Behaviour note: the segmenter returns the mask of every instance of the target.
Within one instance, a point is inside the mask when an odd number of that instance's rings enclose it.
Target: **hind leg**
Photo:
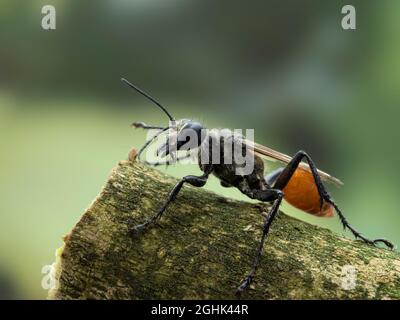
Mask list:
[[[303,151],[298,151],[286,167],[282,171],[276,179],[273,188],[283,190],[290,180],[296,170],[303,159],[306,159],[307,163],[308,163],[320,196],[320,204],[322,209],[323,202],[325,201],[333,206],[339,217],[344,228],[348,228],[354,236],[371,245],[375,245],[378,243],[383,243],[392,250],[395,246],[387,240],[381,238],[372,240],[365,237],[359,232],[351,226],[331,196],[326,190],[323,184],[319,175],[316,167],[314,163],[308,154]]]

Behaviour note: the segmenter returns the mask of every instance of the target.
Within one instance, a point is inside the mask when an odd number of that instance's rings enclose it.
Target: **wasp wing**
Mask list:
[[[273,161],[279,161],[283,163],[287,164],[291,161],[292,157],[265,146],[262,145],[246,139],[246,143],[253,149],[255,153],[268,158]],[[322,180],[331,182],[338,186],[342,186],[343,182],[337,178],[330,175],[324,171],[318,170],[318,172]],[[305,162],[301,162],[299,167],[308,171],[311,172],[309,165]]]

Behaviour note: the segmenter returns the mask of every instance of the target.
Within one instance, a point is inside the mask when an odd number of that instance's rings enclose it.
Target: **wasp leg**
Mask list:
[[[130,230],[133,235],[141,231],[151,225],[155,224],[161,217],[169,205],[173,202],[184,184],[184,183],[188,183],[196,187],[203,187],[206,183],[208,179],[210,172],[206,172],[201,176],[197,176],[189,175],[182,178],[174,187],[169,194],[167,200],[154,216],[149,219],[143,223],[135,226]]]
[[[180,161],[191,157],[191,154],[184,154],[186,155],[179,156],[174,159],[162,160],[154,162],[144,161],[146,164],[154,166],[167,165],[169,165]]]
[[[143,122],[135,122],[131,125],[136,128],[149,129],[156,129],[161,130],[158,132],[152,137],[140,148],[136,157],[139,161],[142,153],[161,133],[166,131],[169,127],[164,128],[159,126],[148,125]],[[190,153],[186,155],[182,156],[175,158],[177,159],[169,160],[162,160],[154,162],[146,161],[145,159],[144,163],[148,165],[156,166],[163,165],[168,165],[172,163],[178,162],[182,160],[186,159],[190,157]]]
[[[305,158],[309,165],[315,181],[320,197],[320,204],[322,209],[323,201],[331,204],[335,209],[345,230],[347,228],[351,231],[355,238],[358,238],[367,243],[371,245],[376,245],[377,243],[381,243],[385,244],[388,248],[393,249],[394,245],[390,242],[384,239],[376,239],[372,240],[365,237],[351,226],[331,196],[326,190],[317,171],[317,169],[314,163],[308,154],[303,151],[298,151],[289,163],[283,170],[279,176],[276,180],[272,188],[283,190],[288,183],[294,173],[298,167],[302,159]]]
[[[160,131],[153,136],[148,140],[145,143],[139,150],[137,156],[137,160],[140,161],[140,157],[143,152],[158,136],[162,133],[168,130],[169,128],[167,127],[165,128],[160,128]]]
[[[133,121],[132,126],[136,128],[149,129],[159,129],[161,130],[165,128],[163,127],[151,125],[148,125],[143,122],[134,122]]]
[[[269,189],[265,190],[253,190],[245,191],[245,194],[249,196],[250,198],[259,200],[265,202],[274,202],[264,222],[263,227],[263,232],[255,258],[253,264],[251,271],[240,285],[236,291],[236,295],[240,295],[242,291],[243,291],[249,286],[253,279],[255,273],[260,261],[262,254],[264,243],[269,231],[271,225],[274,219],[275,218],[284,195],[282,191],[277,189]]]

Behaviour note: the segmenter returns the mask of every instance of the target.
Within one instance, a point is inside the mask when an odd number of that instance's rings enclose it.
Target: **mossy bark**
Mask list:
[[[138,162],[123,161],[114,169],[100,194],[86,211],[66,239],[57,259],[56,287],[49,292],[49,298],[56,299],[234,299],[237,286],[250,270],[260,237],[262,224],[268,208],[266,204],[255,204],[229,199],[199,188],[184,186],[176,201],[169,208],[158,226],[149,229],[135,238],[130,237],[128,231],[131,226],[142,222],[158,209],[177,180]],[[396,252],[372,247],[361,242],[342,238],[328,230],[297,220],[280,212],[272,226],[254,282],[241,298],[252,299],[400,299],[400,255]],[[343,273],[350,264],[355,272],[355,288],[352,289],[352,278]]]

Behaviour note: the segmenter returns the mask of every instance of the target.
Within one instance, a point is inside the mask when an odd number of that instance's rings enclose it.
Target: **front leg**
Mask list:
[[[146,165],[157,166],[165,165],[167,166],[171,164],[174,164],[182,160],[184,160],[190,158],[192,155],[189,153],[187,153],[187,154],[179,156],[173,159],[161,160],[153,162],[152,162],[145,160],[144,163],[148,164]]]
[[[168,130],[169,128],[168,127],[164,128],[158,128],[161,130],[154,135],[148,140],[145,143],[139,150],[137,156],[137,160],[140,161],[140,159],[141,155],[146,148],[159,136],[164,132]],[[146,124],[141,123],[144,125]],[[145,125],[148,127],[150,126]],[[144,128],[143,126],[142,128]]]
[[[136,128],[149,129],[164,129],[164,127],[151,125],[147,125],[146,123],[142,122],[134,122],[133,121],[132,126]]]
[[[184,184],[184,183],[188,183],[193,186],[198,187],[202,187],[206,184],[209,175],[212,171],[209,171],[200,176],[189,175],[182,178],[174,187],[169,194],[167,199],[161,208],[157,212],[154,216],[147,220],[143,223],[135,226],[131,229],[131,233],[134,234],[139,232],[151,225],[155,224],[161,217],[162,215],[168,207],[175,199]]]

